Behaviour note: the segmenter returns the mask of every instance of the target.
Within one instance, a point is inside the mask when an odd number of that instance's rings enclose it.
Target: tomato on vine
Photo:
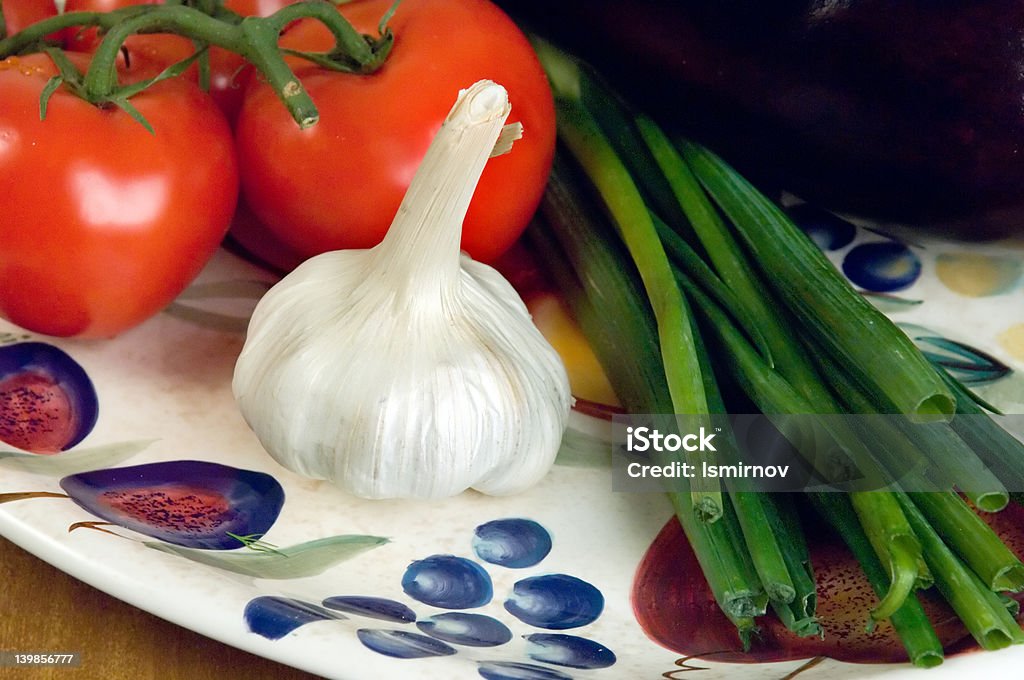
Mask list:
[[[366,0],[345,5],[343,13],[329,3],[287,3],[267,18],[226,15],[216,5],[203,9],[175,3],[135,6],[131,0],[81,0],[124,3],[110,12],[70,12],[48,18],[0,41],[0,55],[13,55],[0,64],[0,177],[0,203],[7,212],[0,228],[0,316],[35,332],[63,336],[103,337],[117,334],[156,313],[193,279],[220,243],[236,205],[239,176],[236,148],[253,170],[247,176],[250,201],[272,233],[301,256],[334,248],[371,246],[383,235],[422,156],[447,112],[453,93],[481,79],[495,79],[508,89],[514,114],[527,130],[515,153],[488,163],[465,225],[463,246],[478,259],[491,260],[515,242],[536,207],[546,180],[554,145],[553,103],[546,79],[528,41],[511,20],[487,0],[423,0],[393,8],[391,0]],[[236,147],[228,123],[211,97],[187,78],[151,79],[172,61],[179,76],[192,62],[159,55],[173,40],[213,46],[244,57],[262,74],[245,99]],[[61,52],[42,46],[57,31],[82,37],[96,27],[104,37],[91,53]],[[143,40],[153,40],[154,54],[137,48]],[[401,48],[393,51],[399,31]]]
[[[139,34],[131,36],[123,43],[128,56],[129,77],[150,77],[157,71],[189,57],[196,51],[196,44],[189,38],[171,33]],[[233,120],[238,111],[251,71],[242,55],[214,46],[209,48],[209,91],[229,120]],[[242,16],[267,16],[299,0],[225,0],[224,7]],[[160,0],[65,0],[65,11],[106,12],[130,6],[161,4]],[[65,48],[73,51],[92,52],[97,48],[102,37],[93,27],[67,31],[64,41]],[[185,74],[198,83],[198,66],[192,66]]]
[[[95,106],[60,86],[48,99],[44,120],[40,119],[40,97],[47,83],[58,71],[50,56],[40,53],[0,61],[0,165],[0,203],[6,212],[0,226],[0,315],[27,330],[57,336],[104,337],[115,335],[155,314],[183,290],[215,252],[227,228],[236,203],[238,175],[230,128],[210,97],[184,78],[165,80],[132,97],[131,104],[152,128],[152,132],[121,108],[111,105]],[[69,61],[84,70],[88,56],[68,54]]]
[[[256,216],[283,243],[305,256],[333,249],[370,247],[381,239],[392,219],[413,174],[458,91],[485,77],[506,87],[513,107],[510,122],[521,121],[526,131],[512,153],[488,162],[464,226],[462,247],[478,260],[492,261],[518,238],[537,207],[550,168],[555,136],[553,102],[546,78],[528,40],[508,16],[487,0],[422,0],[401,3],[388,22],[396,40],[384,66],[368,76],[326,70],[296,58],[291,65],[321,112],[318,124],[303,131],[296,127],[269,87],[256,81],[246,94],[235,126],[244,195]],[[332,36],[319,23],[303,21],[288,29],[279,44],[298,51],[326,51],[332,47]],[[359,0],[339,6],[339,11],[362,33],[372,33],[394,0]]]

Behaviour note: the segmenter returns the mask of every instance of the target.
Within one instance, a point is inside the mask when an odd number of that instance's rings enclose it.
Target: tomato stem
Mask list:
[[[247,20],[234,24],[214,18],[198,10],[183,6],[156,6],[148,11],[119,22],[109,29],[96,51],[82,84],[87,100],[97,103],[108,101],[118,92],[119,84],[116,64],[123,44],[128,37],[138,33],[169,32],[187,37],[204,44],[215,45],[239,54],[251,61],[265,76],[300,127],[307,127],[317,121],[318,115],[315,105],[283,59],[276,43],[279,31],[273,23],[263,19]]]
[[[0,40],[0,59],[15,54],[36,49],[45,44],[46,37],[60,30],[75,27],[98,27],[105,35],[94,55],[79,94],[94,104],[109,102],[125,95],[118,78],[117,60],[126,38],[141,33],[171,33],[191,38],[200,47],[213,45],[241,55],[262,73],[299,126],[304,128],[316,123],[319,117],[315,104],[283,58],[292,52],[278,47],[279,34],[291,22],[306,18],[321,22],[333,35],[335,44],[331,52],[301,55],[329,68],[364,74],[370,73],[380,67],[390,50],[394,38],[385,25],[388,14],[382,19],[378,38],[361,34],[327,0],[305,0],[285,7],[268,17],[242,17],[226,9],[219,3],[210,3],[205,11],[170,1],[166,4],[132,6],[105,13],[93,12],[71,12],[39,22],[12,36]]]
[[[246,37],[240,53],[262,73],[278,97],[288,109],[296,122],[302,128],[309,127],[319,121],[319,113],[305,89],[284,60],[277,46],[277,42],[280,32],[280,27],[263,19],[249,17],[242,21],[239,31]]]
[[[67,28],[94,26],[106,30],[129,17],[150,10],[152,6],[144,5],[137,5],[117,9],[109,12],[68,12],[31,24],[18,33],[3,38],[0,42],[0,58],[5,58],[9,56],[25,52],[38,51],[37,47],[46,41],[47,36]]]

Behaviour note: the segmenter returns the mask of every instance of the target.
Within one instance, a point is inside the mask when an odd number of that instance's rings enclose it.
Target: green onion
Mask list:
[[[779,372],[772,370],[732,322],[727,314],[683,272],[676,272],[694,303],[707,322],[705,329],[714,336],[722,350],[717,357],[720,366],[754,403],[794,445],[822,479],[837,482],[861,476],[863,472],[857,469],[847,452],[860,445],[859,441],[841,441],[841,447],[827,447],[822,444],[830,438],[825,435],[844,434],[841,422],[833,419],[808,421],[815,416],[815,408]],[[795,414],[801,419],[789,418]]]
[[[730,479],[727,483],[729,502],[736,516],[748,554],[773,609],[787,628],[799,636],[818,635],[822,631],[816,617],[816,588],[811,570],[809,553],[797,522],[780,507],[781,497],[745,490],[746,485],[742,480]],[[716,414],[726,414],[727,410],[711,362],[711,353],[704,343],[703,336],[696,327],[694,331],[710,411]],[[738,460],[738,444],[730,428],[724,428],[719,443],[719,457],[732,462]]]
[[[796,599],[796,590],[778,541],[767,518],[764,505],[772,501],[764,493],[738,491],[729,494],[743,536],[756,571],[770,599],[786,605],[790,604]]]
[[[903,604],[916,586],[918,577],[918,564],[922,557],[921,546],[897,500],[891,493],[882,491],[850,493],[850,501],[871,544],[880,560],[889,570],[889,589],[871,615],[876,620],[888,618]]]
[[[938,422],[912,423],[897,413],[871,419],[871,431],[865,434],[879,443],[874,449],[880,458],[890,462],[889,468],[901,472],[897,476],[907,481],[914,480],[913,490],[960,488],[980,508],[989,512],[1001,510],[1008,503],[1008,494],[1005,487],[959,434],[953,423],[962,419],[955,417],[948,423]],[[834,361],[825,360],[841,400],[855,413],[870,413],[878,410],[879,402],[871,398],[848,370]]]
[[[959,488],[977,507],[987,512],[997,512],[1007,505],[1009,497],[1005,486],[948,423],[927,423],[913,424],[896,417],[891,421],[902,430],[932,464],[924,475],[937,482],[939,487]]]
[[[842,493],[811,493],[808,497],[821,516],[833,526],[854,555],[877,595],[881,598],[889,588],[890,582],[884,566],[877,556],[861,526],[848,498]],[[890,621],[904,646],[912,663],[920,667],[934,667],[943,661],[943,648],[934,629],[918,599],[912,595],[891,615]]]
[[[669,494],[678,518],[691,545],[717,603],[730,618],[751,618],[765,614],[768,598],[760,584],[755,568],[745,548],[740,528],[731,504],[726,502],[722,517],[715,523],[697,522],[685,494]]]
[[[889,492],[852,492],[850,496],[862,524],[880,560],[889,567],[891,588],[872,616],[886,619],[901,606],[918,582],[919,572],[918,565],[922,559],[920,547],[895,498]],[[722,311],[697,289],[688,287],[700,309],[711,321],[710,325],[728,350],[729,365],[735,377],[752,397],[764,413],[779,414],[809,414],[806,402],[783,378],[763,364],[751,346],[743,340]]]
[[[936,370],[905,334],[855,291],[814,243],[779,208],[710,151],[684,140],[675,145],[650,118],[635,114],[586,66],[542,42],[537,49],[555,91],[560,142],[576,163],[557,159],[539,223],[530,232],[628,411],[710,417],[727,413],[719,379],[739,405],[751,402],[781,431],[826,483],[853,483],[850,494],[812,494],[812,501],[844,537],[880,598],[869,619],[891,619],[915,666],[941,664],[943,651],[913,591],[934,583],[984,648],[996,648],[1024,640],[1010,600],[993,590],[1024,590],[1024,566],[952,488],[960,488],[980,509],[999,510],[1007,501],[1005,484],[1023,482],[1024,445],[1006,446],[1008,453],[977,450],[1001,442],[998,424],[986,416],[973,420],[983,409],[959,384]],[[819,633],[814,579],[803,535],[789,496],[755,493],[740,480],[728,480],[726,494],[684,481],[668,495],[717,602],[747,645],[769,603],[787,628],[801,635]],[[737,458],[738,444],[726,432],[720,439],[719,456]],[[890,414],[873,422],[849,422],[845,414]],[[945,491],[905,493],[900,482],[915,490],[930,482]],[[994,473],[983,463],[995,460]]]
[[[709,415],[703,380],[697,367],[699,363],[686,302],[677,284],[667,255],[657,234],[657,230],[643,197],[628,170],[589,110],[581,104],[579,71],[570,63],[563,63],[564,68],[552,80],[556,100],[557,126],[561,138],[600,194],[639,272],[657,323],[660,347],[674,413],[696,417]],[[701,488],[694,491],[694,510],[707,521],[715,521],[722,513],[722,497],[716,480],[701,480]]]
[[[1013,620],[996,594],[982,584],[978,578],[946,545],[911,499],[904,494],[896,494],[908,520],[921,543],[925,559],[935,579],[936,586],[982,648],[989,650],[1000,649],[1016,642],[1022,638],[1019,625]]]
[[[546,223],[531,225],[527,233],[546,269],[558,286],[574,317],[587,337],[624,408],[631,413],[672,413],[654,321],[635,268],[605,214],[581,198],[584,179],[560,149],[556,154],[548,184],[540,206],[540,213]],[[630,361],[622,361],[622,347],[630,347]]]
[[[820,635],[821,628],[816,616],[816,587],[811,569],[809,552],[795,517],[782,506],[783,500],[781,496],[749,491],[742,480],[730,479],[728,483],[728,498],[736,515],[748,553],[771,605],[779,618],[788,629],[799,636]],[[727,412],[711,363],[712,354],[705,345],[703,336],[698,329],[695,333],[710,408],[713,413],[723,414]],[[738,459],[738,445],[730,429],[726,428],[721,436],[719,456],[732,462]]]
[[[754,617],[738,617],[730,615],[726,612],[727,618],[733,623],[737,630],[737,633],[744,651],[749,651],[753,637],[757,634],[759,630],[756,624]]]
[[[657,330],[631,261],[610,225],[604,227],[598,213],[586,210],[570,197],[585,192],[576,182],[582,179],[560,160],[554,174],[555,196],[546,197],[541,211],[545,222],[531,225],[528,233],[542,257],[542,262],[553,277],[568,282],[563,290],[566,301],[581,324],[625,409],[638,413],[663,413],[672,406],[663,376],[664,366],[658,353]],[[734,623],[746,645],[755,629],[753,618],[765,613],[767,597],[748,553],[733,511],[727,520],[708,523],[697,520],[689,494],[682,492],[668,495],[719,606]],[[636,323],[616,323],[620,319],[634,319]],[[631,347],[635,350],[623,354],[621,347]],[[640,375],[649,375],[650,379],[635,379]]]
[[[909,494],[914,503],[942,538],[978,575],[990,590],[1018,592],[1024,588],[1024,565],[1005,545],[998,536],[955,492],[926,492]]]
[[[772,600],[773,609],[789,630],[801,636],[821,635],[822,629],[816,615],[817,593],[809,552],[792,499],[785,494],[757,494],[762,500],[762,510],[769,526],[769,533],[782,550],[783,559],[794,585],[795,599],[786,606]]]
[[[703,147],[684,141],[681,145],[683,156],[714,201],[730,219],[760,266],[772,274],[766,279],[805,327],[840,361],[859,373],[866,382],[898,412],[917,418],[951,417],[955,408],[953,395],[923,355],[904,333],[853,289],[814,243],[794,225],[779,207],[765,197],[723,161]]]
[[[668,137],[654,121],[644,116],[637,116],[636,123],[640,134],[665,176],[680,206],[686,215],[694,235],[701,244],[715,270],[733,293],[737,301],[732,311],[752,320],[759,336],[764,339],[774,366],[820,412],[838,412],[838,405],[798,341],[784,326],[786,317],[771,298],[765,295],[765,284],[700,184],[697,178]],[[696,268],[690,263],[687,273],[694,274]]]
[[[940,374],[950,386],[956,398],[957,414],[950,423],[950,427],[958,434],[1004,485],[1017,491],[1024,490],[1024,444],[996,422],[990,414],[981,406],[973,393],[951,376],[944,369],[940,369]]]
[[[1000,592],[997,595],[1001,604],[1005,608],[1012,618],[1017,619],[1020,613],[1020,603],[1012,597]]]
[[[750,314],[747,307],[734,292],[686,241],[655,215],[654,220],[661,239],[676,268],[683,271],[725,310],[735,318],[744,332],[755,344],[769,365],[774,366],[771,349],[768,345],[757,319]],[[684,287],[686,283],[680,282]]]

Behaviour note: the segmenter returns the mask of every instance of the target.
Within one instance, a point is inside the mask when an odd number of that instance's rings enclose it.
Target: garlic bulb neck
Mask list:
[[[402,201],[392,224],[381,243],[374,249],[379,262],[388,269],[405,272],[407,280],[418,287],[435,276],[451,285],[458,276],[462,224],[475,189],[489,156],[511,110],[503,87],[488,81],[482,81],[463,91],[430,146]]]

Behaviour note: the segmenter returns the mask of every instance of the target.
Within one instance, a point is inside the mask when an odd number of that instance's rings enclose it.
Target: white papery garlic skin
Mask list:
[[[309,259],[273,287],[256,306],[234,375],[233,390],[241,412],[265,448],[283,466],[308,477],[329,480],[350,493],[367,498],[440,498],[472,488],[491,495],[515,494],[538,482],[552,465],[565,429],[572,402],[567,375],[560,357],[538,331],[517,292],[497,271],[460,253],[461,224],[478,179],[493,149],[507,150],[510,125],[501,133],[510,108],[504,87],[482,81],[459,93],[459,98],[428,151],[383,242],[371,249],[329,252]]]

